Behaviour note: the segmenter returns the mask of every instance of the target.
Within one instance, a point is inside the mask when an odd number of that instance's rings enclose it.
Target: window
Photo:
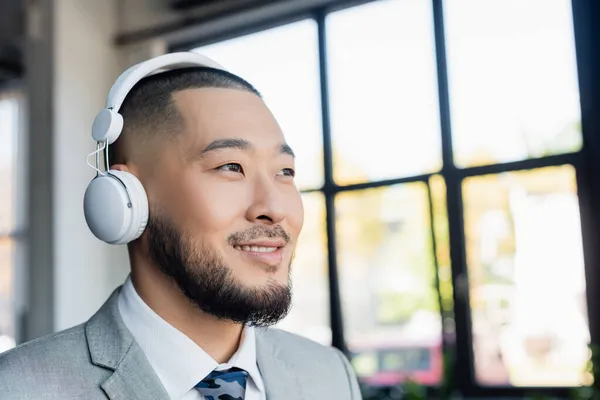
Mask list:
[[[381,1],[332,13],[327,16],[327,53],[331,116],[331,137],[333,148],[334,177],[337,184],[347,184],[397,178],[435,172],[442,166],[435,58],[431,3],[420,0]]]
[[[258,86],[298,155],[298,184],[305,202],[306,220],[293,270],[295,304],[292,313],[280,326],[322,342],[345,348],[365,389],[393,387],[408,379],[426,386],[448,385],[447,367],[461,375],[454,384],[456,390],[492,394],[502,386],[515,395],[522,388],[568,388],[587,384],[590,332],[586,296],[586,280],[578,180],[584,150],[571,0],[379,0],[335,9],[315,7],[313,17],[224,41],[194,47]]]
[[[510,173],[500,165],[499,173],[484,175],[470,175],[462,181],[465,240],[470,299],[475,380],[480,385],[541,387],[548,386],[579,386],[585,382],[589,337],[581,230],[575,170],[571,165],[582,146],[581,121],[575,54],[571,2],[567,0],[445,0],[445,23],[453,153],[456,166],[465,167],[533,160],[535,169],[518,168]],[[549,156],[568,155],[563,161],[551,162]]]
[[[358,375],[366,381],[375,384],[388,383],[400,383],[404,374],[412,374],[417,381],[426,384],[436,384],[440,381],[442,370],[442,324],[435,276],[436,272],[432,241],[431,206],[426,182],[414,182],[364,190],[346,191],[338,194],[335,201],[339,279],[346,342],[351,352],[358,358],[365,352],[380,351],[380,370],[357,370]]]
[[[571,5],[570,0],[445,0],[445,20],[452,123],[453,147],[455,160],[458,166],[471,166],[513,161],[556,154],[576,152],[581,149],[580,111]]]
[[[17,203],[23,199],[18,192],[18,157],[20,144],[18,139],[20,116],[20,99],[18,95],[0,93],[0,153],[0,209],[0,353],[16,346],[16,319],[15,306],[16,300],[15,289],[16,262],[21,245],[19,234],[21,223],[18,212],[23,206]]]
[[[585,282],[580,219],[574,168],[569,165],[466,178],[463,188],[473,330],[473,347],[477,380],[482,384],[526,386],[577,386],[584,383],[588,352],[589,333],[585,295]]]

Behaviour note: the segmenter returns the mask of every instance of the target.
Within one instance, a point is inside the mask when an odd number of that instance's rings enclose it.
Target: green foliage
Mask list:
[[[451,399],[453,395],[457,390],[456,385],[454,378],[455,360],[455,356],[454,351],[449,349],[445,349],[443,359],[443,374],[442,381],[440,384],[440,400],[444,400]]]
[[[592,381],[589,386],[584,386],[573,390],[570,397],[575,400],[600,400],[600,346],[593,344],[589,344],[590,355],[590,359],[588,362],[585,373],[588,373]]]
[[[427,391],[425,387],[415,382],[409,380],[404,383],[403,388],[403,399],[408,400],[422,400],[427,399]]]
[[[389,324],[401,324],[409,321],[416,310],[425,310],[437,312],[439,308],[436,294],[433,288],[427,290],[400,293],[396,292],[385,292],[380,295],[380,301],[377,318],[380,323]]]

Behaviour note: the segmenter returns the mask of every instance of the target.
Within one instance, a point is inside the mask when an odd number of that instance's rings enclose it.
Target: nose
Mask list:
[[[276,186],[274,182],[267,177],[257,177],[253,189],[252,201],[246,212],[246,218],[251,222],[272,225],[282,222],[285,218],[285,203],[282,195],[280,191]]]

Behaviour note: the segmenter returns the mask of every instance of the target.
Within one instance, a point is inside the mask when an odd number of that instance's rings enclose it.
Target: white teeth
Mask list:
[[[277,247],[272,247],[252,246],[239,246],[237,245],[233,247],[237,250],[249,252],[261,252],[266,253],[273,252],[277,250]]]
[[[273,252],[277,250],[277,247],[255,247],[256,249],[255,251],[253,246],[253,251],[262,252]]]

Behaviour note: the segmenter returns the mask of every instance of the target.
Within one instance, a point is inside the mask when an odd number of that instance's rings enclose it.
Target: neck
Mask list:
[[[220,320],[204,312],[190,302],[173,281],[167,277],[151,262],[131,256],[131,279],[137,293],[152,310],[167,322],[192,340],[216,361],[221,364],[229,361],[238,348],[243,330],[243,326],[230,321]]]

